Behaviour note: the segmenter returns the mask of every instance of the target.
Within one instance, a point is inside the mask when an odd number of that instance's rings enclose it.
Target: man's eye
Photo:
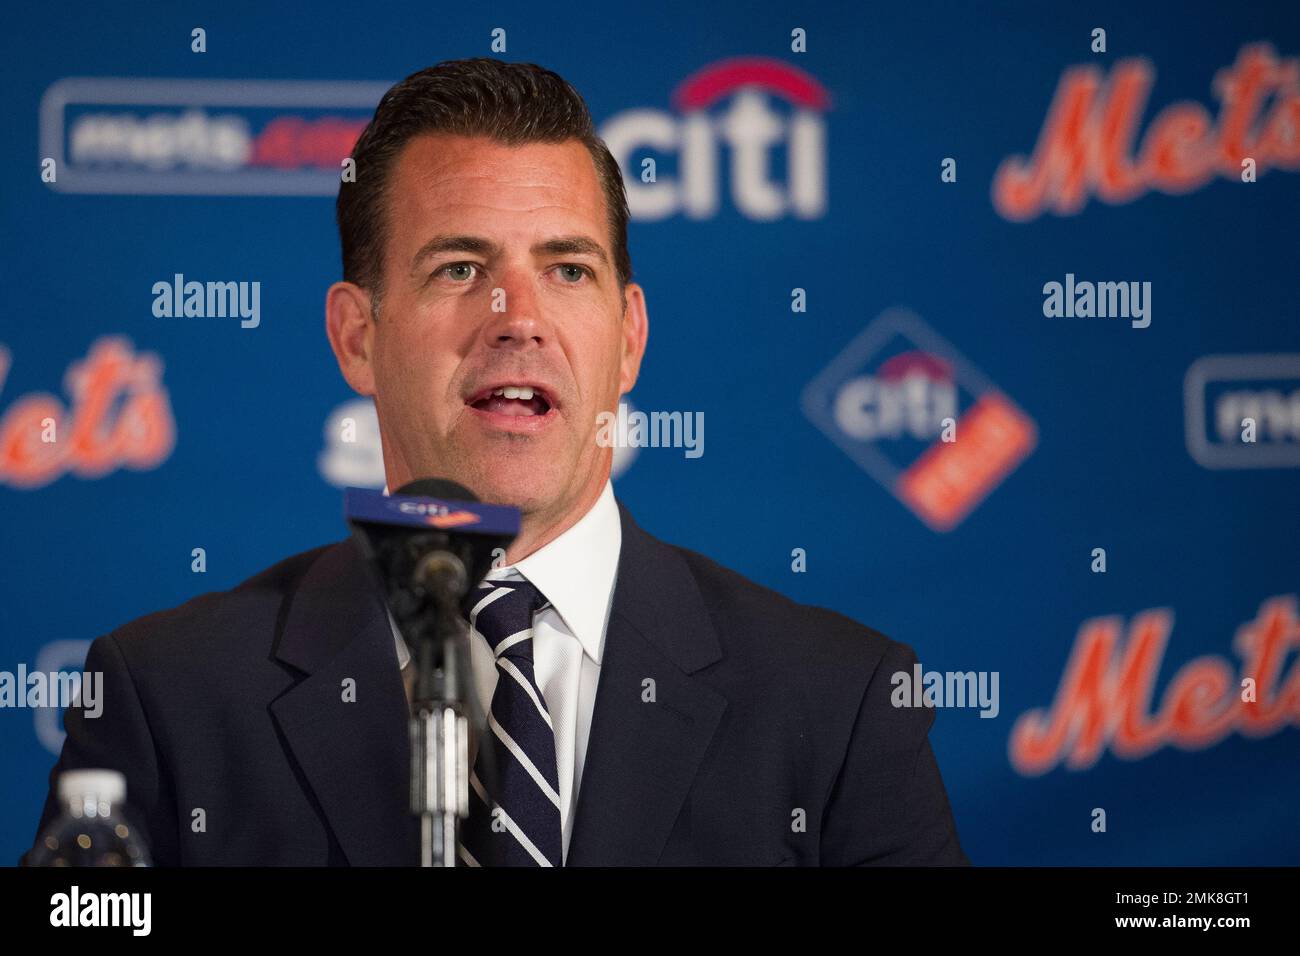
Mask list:
[[[559,272],[563,280],[569,284],[576,284],[585,276],[594,276],[589,268],[583,265],[571,264],[563,264],[558,267]]]
[[[450,264],[440,268],[436,274],[441,275],[445,275],[455,281],[462,282],[472,278],[477,267],[474,263],[466,262],[459,262]]]

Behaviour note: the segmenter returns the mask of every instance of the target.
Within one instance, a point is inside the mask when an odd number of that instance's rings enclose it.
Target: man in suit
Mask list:
[[[327,334],[346,381],[376,403],[389,488],[429,475],[459,481],[486,501],[512,504],[522,511],[521,532],[475,595],[470,628],[472,674],[500,767],[489,792],[477,763],[457,861],[466,865],[818,865],[966,863],[928,735],[935,711],[891,706],[891,675],[913,668],[913,650],[832,611],[797,604],[693,552],[659,541],[638,526],[609,484],[612,449],[597,441],[598,423],[635,384],[647,339],[645,294],[631,279],[625,195],[619,166],[596,135],[584,101],[562,78],[536,66],[479,59],[444,63],[410,76],[387,93],[354,150],[356,181],[342,183],[337,206],[345,275],[327,294]],[[418,859],[417,825],[407,808],[407,722],[413,665],[352,540],[289,557],[241,585],[132,622],[93,643],[85,668],[104,674],[103,714],[94,720],[71,708],[41,827],[58,811],[52,784],[63,769],[118,768],[158,865],[410,865]]]

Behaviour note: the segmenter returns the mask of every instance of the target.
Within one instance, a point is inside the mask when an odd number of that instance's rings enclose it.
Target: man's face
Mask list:
[[[527,516],[557,520],[592,503],[608,476],[612,450],[596,445],[597,413],[616,410],[619,397],[633,387],[646,341],[642,290],[629,284],[626,310],[620,295],[603,195],[590,154],[579,141],[509,147],[481,138],[426,134],[409,142],[397,159],[389,180],[381,308],[370,332],[368,371],[343,369],[355,388],[375,395],[390,489],[417,477],[445,477],[464,484],[485,501],[519,506]]]

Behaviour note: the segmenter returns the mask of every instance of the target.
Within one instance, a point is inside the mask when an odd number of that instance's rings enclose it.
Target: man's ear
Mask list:
[[[373,351],[374,322],[371,313],[370,293],[355,284],[341,281],[332,285],[327,292],[326,309],[326,332],[343,377],[356,392],[364,396],[373,396],[375,392],[372,361]]]
[[[644,291],[637,283],[629,283],[625,290],[626,304],[623,311],[622,328],[622,352],[620,364],[619,394],[623,395],[631,391],[637,381],[640,366],[646,347],[648,335],[648,319]]]

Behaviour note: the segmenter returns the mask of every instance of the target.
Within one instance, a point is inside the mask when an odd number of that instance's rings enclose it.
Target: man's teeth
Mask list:
[[[530,387],[524,387],[506,386],[508,387],[498,388],[491,393],[495,396],[501,396],[510,399],[514,399],[531,400],[534,396],[534,390]]]

